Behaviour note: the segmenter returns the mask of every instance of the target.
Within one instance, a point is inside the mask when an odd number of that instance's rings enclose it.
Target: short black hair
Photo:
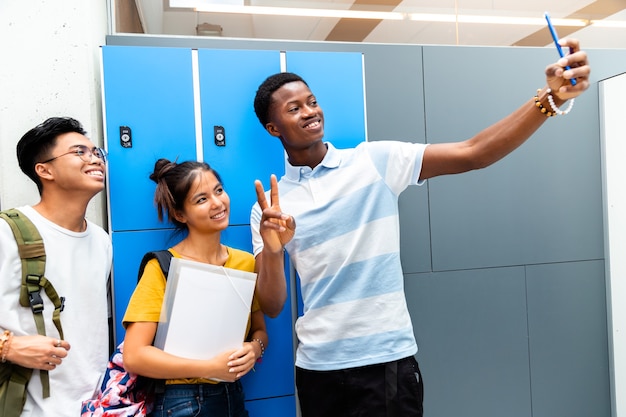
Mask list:
[[[292,82],[301,82],[308,86],[308,85],[298,74],[287,72],[282,72],[269,76],[259,87],[256,93],[254,101],[254,106],[255,112],[261,124],[265,127],[268,122],[269,114],[269,109],[272,103],[272,94],[281,87],[286,84]]]
[[[41,195],[43,189],[43,185],[35,170],[35,165],[45,158],[47,158],[50,151],[56,145],[56,141],[59,136],[66,133],[75,132],[86,136],[86,132],[79,121],[69,117],[53,117],[46,120],[28,131],[19,141],[16,148],[18,163],[21,169],[29,178],[35,182]]]

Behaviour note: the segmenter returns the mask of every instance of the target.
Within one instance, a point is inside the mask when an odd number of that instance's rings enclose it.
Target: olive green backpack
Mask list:
[[[44,305],[41,293],[42,288],[54,304],[53,321],[59,332],[59,338],[63,340],[63,333],[60,320],[60,314],[64,306],[64,297],[59,297],[51,283],[44,277],[46,257],[43,240],[36,228],[28,218],[18,210],[14,209],[0,211],[0,217],[7,221],[13,232],[17,243],[22,266],[22,280],[20,294],[20,306],[31,308],[39,335],[46,335],[43,314]],[[25,404],[26,396],[26,388],[34,369],[24,367],[8,362],[0,363],[0,417],[19,417]],[[40,369],[40,374],[44,399],[50,396],[49,376],[47,371]]]

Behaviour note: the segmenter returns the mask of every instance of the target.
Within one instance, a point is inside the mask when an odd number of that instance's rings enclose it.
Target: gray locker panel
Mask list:
[[[532,398],[533,417],[552,417],[557,416],[580,417],[609,417],[611,413],[610,403],[605,288],[603,260],[532,266],[527,267],[528,308]]]
[[[626,72],[626,49],[592,49],[587,51],[588,57],[592,67],[591,82],[597,87],[596,83],[607,78]],[[595,114],[591,114],[586,116],[595,117]],[[589,91],[584,94],[594,93]],[[594,99],[599,98],[595,94]],[[597,114],[598,109],[596,109]]]
[[[369,140],[395,140],[425,143],[425,127],[423,93],[422,47],[415,46],[381,45],[376,48],[370,46],[365,53],[365,67],[368,131]]]
[[[530,417],[531,411],[524,267],[512,267],[478,270],[406,275],[405,282],[408,303],[412,318],[419,349],[417,356],[425,383],[424,416],[429,417]]]
[[[431,252],[431,242],[429,216],[428,195],[427,184],[420,186],[411,186],[401,194],[399,199],[400,221],[400,250],[402,266],[404,273],[415,273],[432,271]]]
[[[587,94],[578,99],[571,114],[548,119],[543,127],[521,147],[503,160],[484,170],[429,180],[430,212],[434,271],[603,258],[600,159],[599,150],[598,123],[587,115],[597,114],[597,102],[594,98],[594,85]],[[424,47],[427,141],[433,143],[466,139],[512,111],[544,85],[543,67],[555,59],[553,50],[497,48],[444,48]],[[502,78],[511,79],[503,83]]]
[[[368,131],[369,141],[382,140],[394,140],[425,143],[424,101],[422,61],[422,46],[388,45],[369,46],[365,50],[365,67]],[[427,184],[420,187],[409,187],[399,198],[400,214],[401,256],[404,273],[426,272],[432,270],[431,259],[429,216]]]

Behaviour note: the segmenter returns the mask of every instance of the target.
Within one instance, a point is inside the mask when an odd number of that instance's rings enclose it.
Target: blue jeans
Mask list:
[[[233,383],[203,384],[175,384],[165,385],[165,392],[156,396],[151,417],[250,417],[245,407],[243,388],[239,380]]]

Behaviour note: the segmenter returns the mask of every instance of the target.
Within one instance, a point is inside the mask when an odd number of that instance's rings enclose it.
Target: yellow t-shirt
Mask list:
[[[124,327],[133,322],[159,322],[166,284],[166,279],[156,259],[152,259],[146,265],[143,274],[132,295],[123,319],[123,323]],[[252,254],[238,249],[227,247],[228,253],[228,258],[223,267],[250,272],[254,272],[255,260]],[[216,383],[215,381],[201,378],[190,378],[188,379],[167,380],[166,384],[183,384]],[[256,298],[253,298],[251,309],[252,312],[259,311],[260,307]],[[179,254],[171,248],[169,250],[174,257],[181,258]],[[251,323],[249,318],[246,330],[246,334],[249,332]]]

